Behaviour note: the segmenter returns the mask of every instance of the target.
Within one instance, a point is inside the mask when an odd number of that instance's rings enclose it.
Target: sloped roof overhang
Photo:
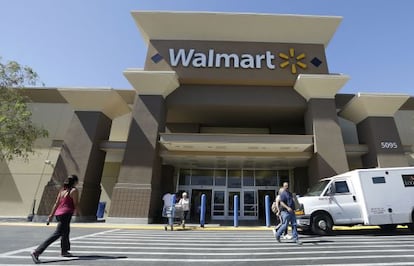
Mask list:
[[[254,42],[260,42],[322,44],[326,47],[336,31],[343,17],[333,16],[295,15],[244,13],[202,12],[147,11],[131,11],[132,15],[146,43],[152,40],[194,40],[217,41]]]

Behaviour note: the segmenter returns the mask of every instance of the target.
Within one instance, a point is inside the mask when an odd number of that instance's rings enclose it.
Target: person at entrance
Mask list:
[[[166,218],[166,224],[164,228],[167,230],[167,227],[170,223],[170,218],[168,215],[169,208],[173,207],[172,206],[172,194],[170,193],[165,193],[162,198],[163,202],[162,216]]]
[[[290,222],[292,229],[292,235],[294,242],[300,245],[303,244],[299,241],[297,229],[297,225],[295,213],[295,204],[292,193],[289,190],[289,186],[288,182],[284,182],[283,185],[284,191],[281,193],[280,198],[281,213],[282,219],[282,224],[279,228],[276,233],[276,240],[281,243],[281,236],[286,229]]]
[[[190,208],[190,202],[188,196],[189,195],[185,192],[182,193],[182,198],[179,200],[178,205],[180,205],[183,211],[183,217],[182,222],[181,224],[184,229],[185,227],[185,220],[188,219],[188,216]]]
[[[61,238],[61,255],[65,257],[70,257],[73,255],[69,252],[70,248],[69,234],[70,232],[70,222],[73,214],[79,214],[78,203],[78,191],[76,187],[75,187],[78,183],[78,177],[75,175],[70,175],[65,181],[62,189],[58,193],[55,203],[48,218],[47,223],[48,225],[52,220],[55,215],[58,224],[54,233],[33,251],[31,252],[31,256],[33,260],[36,264],[40,263],[39,257],[44,251],[47,247],[59,238]]]

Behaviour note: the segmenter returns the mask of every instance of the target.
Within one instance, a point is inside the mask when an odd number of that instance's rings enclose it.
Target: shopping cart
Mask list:
[[[164,228],[167,232],[169,226],[172,232],[174,229],[174,225],[181,225],[184,218],[184,212],[182,206],[183,205],[176,204],[173,206],[168,206],[163,208],[163,217],[168,218],[168,225],[165,225]]]

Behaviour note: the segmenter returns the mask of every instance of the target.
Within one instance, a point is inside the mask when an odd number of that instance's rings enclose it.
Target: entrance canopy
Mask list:
[[[313,136],[309,135],[277,135],[243,134],[172,134],[166,133],[160,135],[160,143],[163,148],[161,155],[164,164],[169,164],[179,167],[231,167],[254,168],[265,168],[274,169],[282,167],[287,168],[292,167],[305,166],[313,153]]]
[[[151,40],[191,40],[224,41],[265,42],[321,44],[326,47],[335,32],[343,17],[329,16],[291,15],[269,14],[237,13],[209,12],[187,12],[155,11],[132,11],[132,15],[144,39],[147,43]]]

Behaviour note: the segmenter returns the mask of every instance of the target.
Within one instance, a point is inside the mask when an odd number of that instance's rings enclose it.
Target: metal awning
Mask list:
[[[217,167],[272,168],[284,168],[305,166],[313,153],[313,135],[305,135],[239,134],[208,134],[164,133],[160,135],[160,143],[163,148],[160,154],[163,159],[163,164],[169,164],[180,167]]]

